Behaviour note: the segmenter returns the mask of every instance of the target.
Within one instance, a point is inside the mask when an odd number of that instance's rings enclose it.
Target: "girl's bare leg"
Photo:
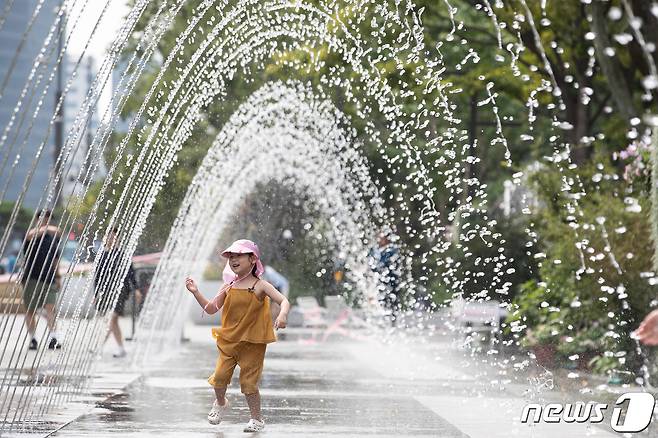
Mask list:
[[[250,410],[251,418],[262,421],[261,414],[261,403],[260,394],[257,390],[257,392],[250,394],[245,394],[246,400]]]
[[[225,394],[227,389],[227,387],[214,387],[217,402],[220,406],[224,406],[226,402]]]

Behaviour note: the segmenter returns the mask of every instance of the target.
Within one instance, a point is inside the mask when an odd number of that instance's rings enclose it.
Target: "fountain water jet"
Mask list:
[[[368,246],[376,232],[378,223],[386,223],[388,215],[370,178],[363,157],[352,147],[354,140],[339,127],[349,125],[343,116],[325,101],[316,101],[313,89],[298,83],[273,83],[253,94],[231,118],[218,135],[191,184],[169,238],[152,285],[153,292],[147,297],[146,310],[140,319],[140,352],[137,359],[141,366],[153,352],[161,350],[164,342],[178,341],[190,299],[180,287],[187,275],[199,276],[223,229],[230,226],[231,214],[255,187],[254,181],[266,184],[271,180],[283,181],[292,178],[293,183],[315,200],[332,227],[329,238],[337,241],[349,270],[349,274],[359,290],[365,291],[364,305],[371,306],[377,303],[376,279],[367,262]]]
[[[175,47],[166,59],[143,105],[137,112],[127,136],[118,147],[115,165],[126,158],[125,149],[129,139],[139,139],[139,154],[132,158],[132,173],[127,176],[115,173],[116,166],[112,167],[84,231],[85,235],[97,234],[93,225],[100,215],[100,226],[105,226],[106,220],[124,232],[127,255],[132,254],[166,175],[174,164],[176,156],[201,114],[202,109],[213,99],[221,99],[225,92],[227,81],[240,71],[247,76],[267,58],[278,55],[281,49],[304,49],[325,43],[353,69],[357,79],[352,81],[338,80],[338,70],[320,78],[329,88],[344,89],[347,101],[353,100],[350,90],[358,86],[369,96],[373,104],[355,101],[371,145],[391,158],[384,163],[395,173],[403,170],[411,184],[408,198],[399,198],[395,215],[389,219],[408,224],[405,233],[430,242],[430,251],[420,255],[420,259],[442,253],[447,248],[443,237],[445,224],[434,205],[433,196],[436,189],[429,171],[444,175],[447,187],[457,195],[464,169],[460,164],[472,146],[458,137],[458,120],[454,119],[446,92],[450,89],[441,82],[441,59],[430,59],[419,65],[411,82],[425,87],[427,93],[437,93],[439,101],[438,111],[408,112],[403,106],[377,67],[377,62],[398,64],[409,58],[425,59],[419,15],[411,8],[404,13],[388,5],[358,4],[356,8],[376,8],[383,21],[390,23],[386,32],[398,35],[399,47],[391,51],[384,47],[374,53],[367,43],[369,35],[353,20],[327,4],[316,6],[276,2],[263,6],[262,2],[250,1],[233,6],[219,5],[213,10],[213,2],[205,2],[198,7]],[[135,84],[155,46],[183,2],[163,2],[155,17],[164,14],[159,26],[150,21],[143,36],[146,49],[133,57],[123,76],[126,84],[115,98],[122,106],[125,94]],[[486,216],[484,198],[477,179],[470,180],[476,196],[448,213],[448,221],[477,212]],[[86,376],[92,361],[81,353],[71,356],[71,352],[59,354],[57,368],[65,371],[75,364],[79,375]],[[88,155],[89,169],[94,169],[108,144],[111,125],[96,134]],[[450,126],[437,139],[421,133],[429,119],[441,116]],[[386,141],[368,118],[374,110],[387,116],[388,131]],[[103,213],[107,195],[118,181],[126,185],[117,203]],[[409,228],[408,215],[416,209],[421,210],[420,220],[425,229]],[[192,63],[177,65],[176,54],[193,46]],[[126,29],[131,29],[146,3],[139,2],[127,20]],[[81,303],[60,316],[71,316],[73,321],[80,321],[83,311]],[[128,263],[126,259],[107,289],[115,291]],[[94,339],[81,333],[80,323],[71,325],[72,338]],[[429,148],[419,150],[411,142],[419,136],[427,138]],[[91,101],[97,99],[99,84],[94,84],[88,95]],[[65,214],[62,220],[67,230],[75,215]],[[413,294],[422,281],[407,283]],[[122,46],[123,32],[115,42],[115,51]],[[450,269],[445,280],[458,276],[457,270]],[[92,285],[88,281],[84,288],[83,297],[89,294]],[[116,59],[114,50],[106,60],[111,66]],[[210,31],[198,32],[201,24],[210,25]],[[52,192],[47,198],[56,200],[61,194]],[[276,40],[282,38],[290,41],[283,46]],[[113,121],[121,106],[113,108]],[[174,74],[174,79],[165,78],[165,73]],[[77,135],[70,135],[69,140],[75,142]],[[504,258],[493,262],[505,265]],[[215,16],[215,10],[221,11],[219,19]],[[81,108],[80,114],[84,115],[88,108]],[[292,62],[291,67],[302,68]],[[434,155],[443,152],[439,159]]]
[[[405,189],[396,199],[390,198],[391,210],[384,210],[381,202],[369,206],[371,199],[385,199],[393,193],[368,191],[363,200],[341,199],[341,192],[331,193],[334,210],[323,204],[327,214],[351,219],[346,226],[362,228],[362,236],[373,232],[372,224],[390,222],[402,224],[405,234],[419,246],[406,249],[405,258],[437,263],[406,284],[415,293],[437,276],[449,291],[462,294],[465,283],[490,270],[495,272],[493,283],[482,288],[487,295],[506,292],[509,258],[503,253],[482,263],[474,273],[443,256],[450,247],[469,255],[469,242],[477,238],[503,250],[500,238],[491,232],[485,186],[467,168],[476,162],[479,145],[465,134],[466,123],[456,117],[457,97],[463,90],[444,79],[446,67],[442,51],[464,45],[455,37],[461,25],[457,13],[446,0],[452,29],[436,48],[424,44],[422,12],[410,2],[385,3],[362,1],[315,4],[249,1],[230,4],[226,1],[206,1],[197,5],[169,53],[157,53],[158,45],[186,2],[164,0],[133,42],[136,48],[124,70],[112,106],[104,118],[109,123],[97,131],[86,159],[86,173],[76,176],[87,185],[104,153],[113,148],[109,136],[129,95],[155,59],[154,81],[141,106],[136,110],[127,135],[115,149],[116,157],[85,227],[83,237],[102,236],[107,225],[117,225],[123,233],[127,256],[120,269],[104,287],[115,294],[169,171],[174,168],[178,154],[212,102],[224,99],[233,77],[255,78],[268,59],[279,59],[281,65],[299,75],[325,68],[319,47],[342,60],[345,67],[328,67],[317,80],[327,95],[345,95],[344,103],[354,105],[369,145],[383,157],[387,175],[404,174],[406,181],[384,181]],[[21,328],[16,342],[14,317],[4,318],[2,355],[15,348],[1,387],[5,393],[0,411],[9,414],[12,400],[31,407],[33,387],[17,389],[16,380],[26,362],[34,372],[44,365],[43,351],[31,360],[18,347],[26,339]],[[133,30],[150,2],[137,1],[79,112],[77,121],[58,160],[62,164],[77,147],[87,124],[83,123]],[[281,142],[263,158],[283,160],[286,172],[306,187],[309,175],[294,167],[290,157],[282,152],[285,141],[310,163],[318,167],[327,151],[306,151],[301,143],[318,141],[311,126],[308,133],[281,131],[290,128],[285,118],[271,126],[251,125]],[[69,372],[78,379],[58,395],[55,384],[48,388],[47,402],[37,408],[39,415],[82,389],[94,362],[86,350],[67,350],[51,361],[58,373]],[[69,296],[68,305],[60,309],[59,319],[72,322],[66,333],[70,340],[91,346],[97,345],[101,324],[88,324],[85,318],[91,314],[82,304],[93,288],[88,280],[78,301]],[[175,267],[176,277],[160,267],[156,288],[145,309],[143,329],[152,331],[156,343],[163,326],[155,310],[163,303],[178,303],[173,289],[184,266]],[[537,30],[526,1],[513,16],[513,23],[506,23],[495,14],[504,2],[484,2],[483,8],[495,26],[498,49],[511,57],[510,69],[515,76],[521,75],[517,64],[523,41],[503,45],[500,27],[529,20],[533,31]],[[364,170],[366,159],[349,148],[337,150],[337,168],[316,167],[342,177],[359,168],[356,179],[343,181],[349,192],[362,183],[374,184],[377,169]],[[554,79],[538,84],[528,99],[528,137],[532,133],[536,107],[545,105],[539,99],[552,93],[547,111],[562,107],[561,92]],[[587,195],[580,180],[566,181],[559,204],[569,211],[575,234],[586,219],[578,203]],[[497,102],[498,86],[492,82],[486,84],[487,99],[474,104],[491,109],[497,132],[491,146],[502,144],[507,167],[512,164]],[[573,166],[563,131],[569,128],[555,116],[552,164],[562,172]],[[196,220],[189,209],[195,199],[187,200],[174,229],[186,236]],[[68,175],[68,166],[58,166],[50,188],[44,195],[42,204],[59,199],[56,181]],[[194,260],[185,244],[170,239],[167,251]],[[406,102],[405,87],[421,87],[425,96],[420,102]],[[19,198],[0,244],[2,253],[22,202]],[[66,211],[60,224],[66,233],[78,217],[75,211]],[[449,205],[436,207],[437,186],[450,193]],[[477,63],[478,54],[471,51],[457,67],[464,70]],[[576,276],[587,271],[585,248],[576,246],[582,265]],[[365,247],[357,247],[352,250],[354,267],[365,254]],[[265,140],[242,133],[240,139],[265,147]],[[386,64],[400,68],[400,79],[386,76]],[[469,217],[482,216],[485,226],[468,228]],[[369,119],[374,113],[385,115],[385,126],[377,126]],[[34,121],[21,122],[17,129],[27,136]],[[310,60],[285,58],[289,52],[303,52]],[[287,89],[303,95],[310,90],[290,83]],[[27,81],[27,91],[40,74],[35,67]],[[418,67],[406,73],[401,67],[412,60]],[[198,179],[219,177],[204,168]],[[131,162],[130,174],[121,174],[122,162]],[[369,43],[383,36],[394,44]],[[13,139],[2,160],[9,163]],[[446,230],[454,225],[454,239],[446,237]],[[27,419],[25,409],[11,421]],[[218,213],[211,218],[217,226],[223,225]],[[528,229],[529,243],[535,243],[534,230]],[[269,179],[279,177],[270,168],[265,171]],[[345,239],[336,225],[333,238]],[[361,90],[365,100],[356,99],[354,90]],[[420,211],[417,223],[410,220],[414,211]],[[237,195],[232,203],[220,204],[222,208],[235,206]],[[344,138],[355,140],[347,127]],[[194,185],[189,193],[203,193],[207,195]],[[29,174],[23,183],[24,191],[30,184]],[[541,51],[546,55],[541,40],[535,40]],[[119,188],[118,203],[111,192]],[[237,156],[245,160],[244,152],[238,149]],[[172,267],[173,256],[163,262]],[[362,21],[368,16],[375,16],[370,23]],[[442,126],[428,130],[438,120]],[[83,258],[81,251],[72,266]],[[300,99],[305,105],[313,99]]]

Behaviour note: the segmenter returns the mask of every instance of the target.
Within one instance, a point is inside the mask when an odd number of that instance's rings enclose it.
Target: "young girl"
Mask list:
[[[280,305],[281,310],[274,323],[274,329],[285,328],[290,305],[287,299],[269,283],[260,279],[264,271],[257,245],[251,241],[244,239],[235,242],[225,250],[221,255],[229,260],[223,272],[224,284],[217,295],[210,302],[200,293],[194,280],[188,277],[186,281],[186,287],[194,296],[201,307],[209,314],[213,314],[223,308],[221,328],[212,330],[219,352],[219,356],[215,371],[207,380],[215,390],[216,399],[208,416],[210,424],[219,424],[229,406],[225,394],[236,365],[240,365],[240,385],[250,410],[251,418],[243,431],[248,432],[258,432],[264,429],[265,424],[261,416],[258,384],[262,373],[266,344],[276,341],[270,314],[270,299]]]

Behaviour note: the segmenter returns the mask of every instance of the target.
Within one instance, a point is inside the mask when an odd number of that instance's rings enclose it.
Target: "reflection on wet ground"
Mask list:
[[[267,424],[265,434],[270,437],[407,436],[494,438],[498,437],[573,438],[586,436],[609,437],[619,436],[599,426],[570,424],[528,426],[519,424],[521,410],[529,398],[527,376],[506,375],[494,367],[486,368],[455,350],[454,345],[438,340],[422,345],[410,343],[390,344],[341,338],[322,343],[301,342],[299,337],[291,336],[269,346],[261,388],[264,416]],[[228,394],[232,408],[221,425],[213,426],[207,423],[206,416],[214,397],[206,381],[215,364],[216,350],[207,327],[194,327],[187,333],[191,340],[169,359],[151,364],[142,377],[122,394],[113,397],[53,435],[57,437],[136,437],[145,436],[222,437],[245,436],[241,429],[249,418],[249,411],[239,389],[237,369]]]
[[[423,386],[422,381],[412,389],[407,383],[380,376],[353,359],[346,345],[348,341],[309,345],[293,340],[280,342],[269,346],[261,389],[267,436],[347,436],[366,435],[467,437],[462,432],[413,398],[412,394]],[[242,428],[249,418],[249,411],[239,389],[237,369],[228,394],[233,407],[220,426],[210,426],[205,418],[213,397],[205,379],[212,370],[216,359],[216,351],[211,339],[192,337],[192,341],[183,345],[179,354],[165,363],[158,364],[123,394],[101,403],[91,412],[53,435],[59,437],[94,436],[210,436],[215,437],[244,436]]]

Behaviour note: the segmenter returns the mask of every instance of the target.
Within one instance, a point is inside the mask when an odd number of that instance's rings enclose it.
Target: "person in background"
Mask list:
[[[20,276],[20,281],[23,286],[23,302],[26,310],[25,323],[31,339],[29,349],[34,351],[39,347],[36,338],[36,313],[41,308],[45,308],[47,316],[46,320],[50,334],[49,349],[57,349],[61,348],[56,331],[55,308],[58,293],[61,286],[61,281],[58,269],[60,254],[59,247],[61,232],[58,227],[50,224],[52,211],[44,209],[37,213],[38,220],[37,225],[26,233],[25,241],[21,249],[24,255],[24,262]]]
[[[114,296],[111,286],[117,282],[115,277],[125,259],[125,254],[119,247],[117,241],[118,230],[115,226],[109,232],[99,258],[94,277],[95,293],[94,301],[99,314],[104,316],[112,305]],[[104,341],[105,343],[112,333],[119,349],[112,357],[121,358],[127,355],[124,345],[122,332],[118,321],[120,316],[123,316],[125,304],[130,295],[131,291],[134,291],[137,303],[141,302],[142,295],[136,281],[134,268],[130,262],[127,272],[120,284],[121,289],[113,307],[107,334]]]
[[[637,330],[633,334],[640,342],[646,345],[650,346],[654,346],[658,345],[658,310],[652,310],[644,319]]]
[[[401,306],[401,300],[399,287],[400,279],[400,256],[398,246],[392,243],[393,237],[392,233],[388,232],[381,232],[377,238],[378,246],[370,252],[371,265],[371,269],[378,274],[379,279],[378,290],[379,301],[391,317],[391,324],[395,326]]]
[[[7,273],[11,273],[13,272],[16,265],[18,254],[18,252],[12,252],[7,258]]]

